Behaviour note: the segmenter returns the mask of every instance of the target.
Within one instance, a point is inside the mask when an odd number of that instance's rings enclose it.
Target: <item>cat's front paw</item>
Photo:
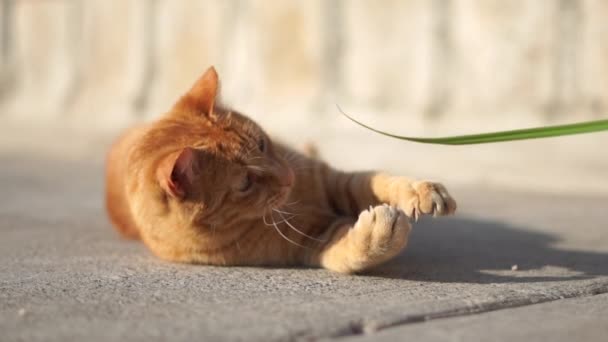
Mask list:
[[[405,211],[408,216],[417,220],[422,214],[431,214],[437,216],[441,216],[453,214],[456,210],[457,206],[456,202],[443,185],[439,183],[425,181],[411,182],[411,189],[400,194],[399,206]]]
[[[385,204],[371,208],[362,212],[357,221],[349,233],[349,238],[353,247],[352,263],[350,266],[351,270],[356,272],[382,263],[395,256],[406,246],[409,234],[411,230],[411,226],[404,212],[396,208]]]

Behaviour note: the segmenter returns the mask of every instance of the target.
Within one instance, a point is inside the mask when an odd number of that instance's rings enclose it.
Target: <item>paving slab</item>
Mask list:
[[[408,323],[534,304],[608,293],[608,256],[607,197],[532,194],[476,187],[451,189],[461,206],[458,216],[448,219],[425,219],[416,224],[409,248],[395,260],[365,275],[345,276],[318,269],[228,268],[174,264],[155,259],[141,244],[120,239],[112,229],[102,210],[102,166],[98,161],[34,158],[5,152],[0,155],[0,328],[3,341],[99,341],[111,339],[127,341],[176,340],[305,340],[384,333]]]
[[[608,293],[594,296],[565,299],[541,304],[501,310],[475,315],[429,321],[417,324],[408,324],[394,327],[367,335],[350,337],[343,340],[350,341],[393,341],[408,340],[415,336],[417,341],[537,341],[541,342],[550,341],[554,342],[589,341],[606,341],[608,334]]]

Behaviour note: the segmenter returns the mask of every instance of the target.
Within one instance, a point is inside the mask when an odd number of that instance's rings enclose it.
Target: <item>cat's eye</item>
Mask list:
[[[266,150],[266,141],[263,137],[261,138],[260,138],[258,142],[258,146],[260,151],[263,152]]]
[[[246,174],[241,180],[239,184],[237,189],[241,192],[245,192],[249,190],[252,186],[253,184],[253,180],[250,174]]]

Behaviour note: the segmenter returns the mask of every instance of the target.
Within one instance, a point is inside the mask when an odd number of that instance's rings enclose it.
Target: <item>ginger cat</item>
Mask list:
[[[106,168],[106,203],[108,214],[119,232],[130,238],[139,238],[160,258],[178,262],[218,265],[290,265],[321,266],[334,271],[345,273],[359,272],[384,262],[395,256],[406,246],[411,228],[408,218],[424,214],[446,215],[455,212],[456,203],[441,184],[370,172],[347,173],[335,170],[320,160],[306,156],[271,140],[257,124],[243,115],[217,103],[219,82],[216,70],[212,66],[174,106],[169,113],[155,122],[131,129],[114,144],[109,153]]]

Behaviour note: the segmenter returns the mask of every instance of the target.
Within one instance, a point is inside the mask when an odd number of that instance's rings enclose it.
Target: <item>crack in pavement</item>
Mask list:
[[[386,320],[370,319],[365,319],[351,322],[345,326],[338,329],[326,336],[318,336],[319,339],[337,339],[356,336],[373,334],[379,331],[395,327],[441,319],[468,316],[507,309],[528,306],[567,299],[589,297],[608,293],[608,283],[590,285],[585,288],[561,292],[563,293],[539,294],[533,294],[525,297],[513,298],[502,301],[492,301],[441,311],[413,315],[409,314],[404,316]],[[301,337],[305,339],[316,338],[311,336],[305,337],[303,333],[297,339]]]

